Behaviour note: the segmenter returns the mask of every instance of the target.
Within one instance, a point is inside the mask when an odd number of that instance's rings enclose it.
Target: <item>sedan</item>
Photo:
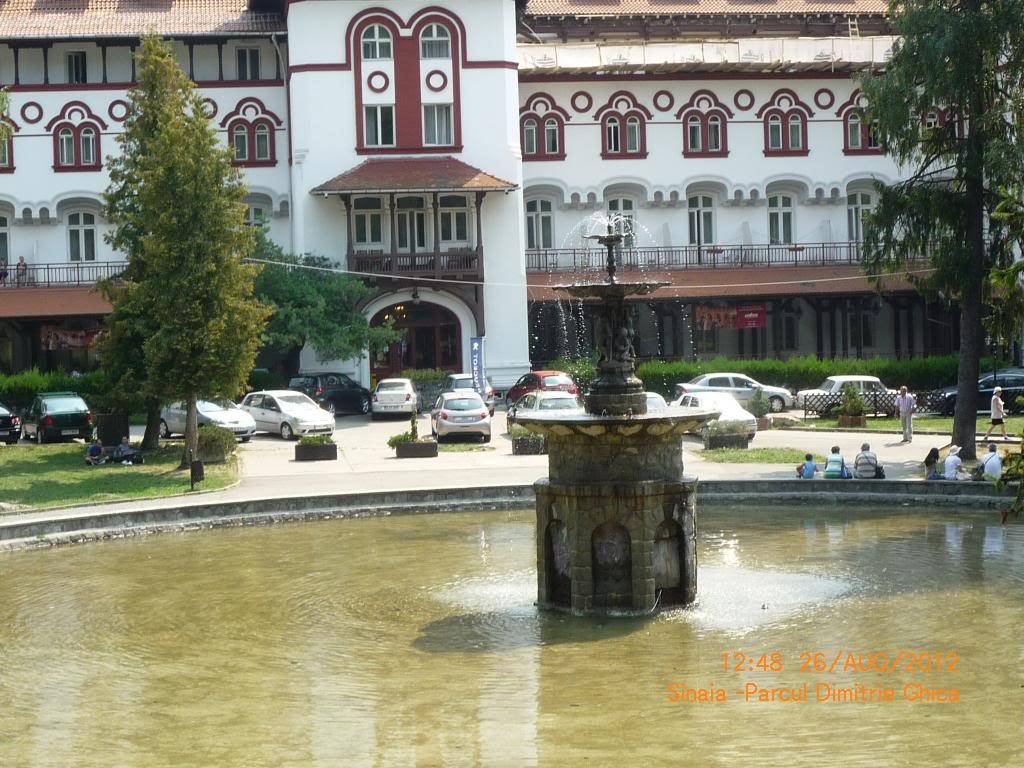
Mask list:
[[[522,376],[506,393],[505,403],[507,408],[517,403],[525,394],[538,390],[567,393],[574,395],[578,394],[578,389],[571,376],[561,371],[544,370],[531,372]]]
[[[645,392],[647,413],[655,413],[667,411],[668,406],[664,398],[659,393],[653,392]]]
[[[759,388],[762,391],[769,404],[771,411],[780,412],[793,406],[795,400],[789,390],[779,387],[764,385],[746,375],[734,373],[715,373],[699,375],[687,383],[676,385],[676,396],[678,397],[686,393],[709,392],[719,392],[732,395],[739,403],[749,402]]]
[[[292,378],[288,385],[289,389],[300,391],[315,399],[324,410],[333,413],[347,412],[361,414],[369,414],[371,409],[371,392],[344,373],[318,373],[300,375]]]
[[[491,418],[489,410],[482,398],[475,392],[460,391],[441,393],[430,412],[432,434],[440,441],[443,438],[456,435],[478,435],[485,444],[491,441]]]
[[[302,435],[321,433],[332,434],[335,426],[335,419],[334,415],[320,408],[317,403],[303,393],[287,390],[273,390],[250,393],[246,396],[240,408],[252,416],[258,430],[280,435],[283,439],[290,440]]]
[[[446,390],[450,391],[469,390],[477,391],[476,389],[472,374],[449,374],[446,384]],[[495,391],[489,380],[485,384],[485,392],[481,393],[491,416],[495,415],[496,400]]]
[[[254,417],[231,401],[211,401],[199,400],[197,404],[197,421],[199,425],[213,425],[227,429],[243,442],[248,442],[257,429]],[[164,439],[169,438],[174,434],[184,434],[186,426],[187,404],[182,402],[175,402],[161,410],[160,434]]]
[[[1024,371],[1017,369],[1006,369],[982,376],[978,379],[978,394],[977,407],[979,412],[989,412],[994,387],[998,386],[1002,387],[1001,397],[1008,412],[1015,413],[1021,410],[1016,401],[1018,397],[1024,395]],[[935,408],[942,415],[953,415],[957,400],[958,386],[950,386],[936,392]]]
[[[21,422],[19,417],[9,408],[0,402],[0,439],[10,445],[17,443],[20,437],[21,431]]]
[[[418,393],[411,379],[401,378],[382,379],[377,385],[372,396],[372,419],[384,414],[400,414],[409,415],[418,411]]]
[[[693,408],[716,411],[720,413],[717,421],[721,423],[732,422],[740,422],[746,427],[748,439],[753,439],[757,430],[757,422],[753,414],[743,408],[732,395],[722,393],[699,393],[695,394],[685,394],[672,403],[672,407]]]
[[[26,439],[34,439],[39,444],[49,441],[61,441],[79,438],[90,441],[94,432],[93,416],[88,406],[82,398],[73,392],[39,393],[22,417],[22,436]]]
[[[583,415],[585,411],[576,396],[563,392],[553,392],[537,391],[524,396],[509,409],[508,418],[511,422],[520,417],[553,417]]]

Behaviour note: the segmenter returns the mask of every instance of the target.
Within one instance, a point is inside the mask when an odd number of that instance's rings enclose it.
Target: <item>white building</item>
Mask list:
[[[0,155],[0,294],[0,369],[77,364],[107,308],[90,287],[99,276],[116,273],[122,258],[105,244],[100,200],[108,181],[103,158],[115,150],[139,35],[151,28],[172,40],[180,62],[205,95],[212,120],[246,171],[252,220],[266,221],[271,237],[291,252],[322,254],[371,281],[377,292],[363,310],[374,323],[389,317],[408,329],[404,341],[373,361],[320,361],[307,349],[305,369],[351,369],[364,381],[411,367],[468,368],[470,338],[485,335],[488,373],[501,388],[534,363],[568,352],[585,336],[587,309],[556,302],[549,286],[600,263],[584,236],[604,227],[609,213],[626,238],[621,269],[651,271],[672,284],[637,306],[639,353],[644,356],[743,355],[900,355],[950,351],[956,340],[950,308],[928,305],[904,282],[892,281],[879,296],[858,268],[862,213],[874,203],[873,182],[897,180],[901,171],[880,152],[860,114],[855,72],[884,62],[890,47],[882,0],[699,0],[696,4],[661,0],[477,0],[369,2],[365,0],[173,0],[157,6],[143,0],[95,0],[79,12],[51,11],[29,0],[10,0],[0,8],[0,80],[10,91],[13,136]]]

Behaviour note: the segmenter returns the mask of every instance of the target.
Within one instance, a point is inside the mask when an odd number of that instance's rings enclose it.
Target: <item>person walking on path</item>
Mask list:
[[[996,386],[993,391],[990,406],[990,410],[991,424],[983,439],[987,440],[994,429],[998,426],[1000,429],[1004,440],[1008,438],[1005,423],[1006,413],[1005,406],[1001,398],[1002,387]]]
[[[907,386],[902,386],[899,394],[896,399],[896,406],[902,427],[903,437],[901,442],[906,443],[912,442],[913,434],[913,427],[912,418],[913,414],[916,409],[916,400],[913,394],[909,393]]]

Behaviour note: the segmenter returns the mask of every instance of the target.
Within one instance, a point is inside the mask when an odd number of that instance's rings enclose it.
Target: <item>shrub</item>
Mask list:
[[[236,451],[236,440],[234,434],[229,430],[221,427],[210,425],[200,425],[198,429],[198,459],[205,461],[216,461],[225,459]]]
[[[549,364],[549,369],[562,371],[570,375],[577,384],[581,392],[588,391],[596,375],[596,362],[590,358],[571,359],[565,358],[559,358]]]
[[[530,431],[519,425],[514,425],[509,428],[509,434],[513,441],[513,445],[514,451],[517,445],[528,448],[524,453],[532,453],[539,454],[545,452],[546,440],[544,436]]]
[[[841,410],[844,415],[851,417],[856,417],[863,416],[865,411],[865,404],[863,399],[857,388],[852,385],[845,385],[842,390],[842,397]]]
[[[73,377],[61,371],[43,372],[33,368],[20,373],[11,375],[0,375],[0,401],[8,406],[20,409],[27,408],[39,392],[72,391],[82,396],[93,409],[105,410],[109,387],[106,377],[101,371],[94,371]]]
[[[738,435],[747,433],[748,425],[741,421],[731,420],[722,422],[717,419],[709,423],[707,430],[709,435]]]
[[[770,405],[762,389],[757,388],[750,400],[748,408],[753,415],[758,418],[763,418],[770,412]]]
[[[277,373],[265,368],[255,368],[250,374],[248,384],[249,388],[248,391],[254,391],[284,389],[287,384],[286,379]]]
[[[317,434],[315,435],[306,435],[301,437],[298,441],[298,445],[328,445],[334,442],[331,434]]]
[[[399,443],[416,442],[419,440],[417,419],[417,414],[413,412],[410,416],[410,428],[408,431],[392,436],[388,439],[387,444],[390,448],[395,449]]]

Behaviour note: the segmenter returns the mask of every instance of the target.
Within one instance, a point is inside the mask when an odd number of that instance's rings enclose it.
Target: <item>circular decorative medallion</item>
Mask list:
[[[820,88],[814,95],[814,101],[817,106],[822,109],[827,109],[833,106],[835,99],[833,92],[827,88]]]
[[[425,80],[427,88],[433,92],[439,92],[444,90],[448,84],[448,76],[443,71],[437,70],[433,70],[427,74]]]
[[[660,111],[664,112],[670,110],[674,104],[674,97],[668,90],[660,90],[654,94],[653,101],[655,107]]]
[[[127,116],[128,110],[128,104],[124,100],[116,99],[109,104],[107,111],[111,119],[117,122],[123,122]]]
[[[374,71],[367,76],[367,85],[372,92],[379,93],[384,92],[388,87],[390,83],[390,79],[386,73],[382,71]]]
[[[576,112],[581,113],[589,111],[593,104],[593,98],[589,93],[582,91],[578,91],[572,95],[570,102],[571,106]]]
[[[31,101],[26,103],[21,107],[20,114],[23,120],[29,124],[34,124],[39,122],[42,118],[43,114],[43,110],[40,104]]]
[[[749,90],[745,89],[741,89],[734,94],[733,102],[737,109],[744,110],[748,110],[754,105],[754,94]]]
[[[207,97],[202,100],[202,104],[206,115],[208,119],[214,118],[218,112],[218,106],[214,100]]]

